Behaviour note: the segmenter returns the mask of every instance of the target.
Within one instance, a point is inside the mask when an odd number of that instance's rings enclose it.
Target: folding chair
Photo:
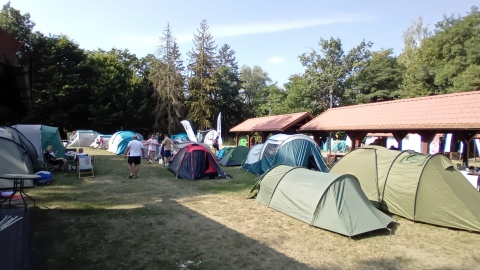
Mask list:
[[[49,163],[49,159],[48,155],[51,155],[47,152],[44,152],[43,156],[44,166],[47,171],[51,172],[55,170],[60,168],[61,164],[56,165]]]
[[[92,160],[94,160],[92,156],[78,156],[76,157],[77,161],[76,163],[77,165],[77,172],[79,176],[79,178],[82,178],[82,175],[87,174],[92,176],[93,178],[94,176],[94,164],[93,166],[94,161]]]

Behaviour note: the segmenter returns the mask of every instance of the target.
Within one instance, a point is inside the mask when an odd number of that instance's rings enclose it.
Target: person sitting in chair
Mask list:
[[[80,156],[88,156],[88,154],[86,153],[84,153],[84,149],[83,148],[79,148],[78,152],[75,153],[74,157],[75,161],[77,157]]]
[[[57,166],[63,165],[59,168],[61,169],[65,169],[67,162],[67,160],[63,158],[56,158],[54,153],[53,152],[53,147],[50,145],[49,145],[44,153],[44,156],[47,162],[52,165]]]

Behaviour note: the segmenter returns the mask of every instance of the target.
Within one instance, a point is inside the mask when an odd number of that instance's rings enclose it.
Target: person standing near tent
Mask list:
[[[155,159],[156,152],[157,150],[157,146],[159,146],[159,144],[154,134],[152,134],[150,139],[146,141],[143,145],[148,145],[148,159],[147,164],[152,163]]]
[[[164,167],[168,167],[170,162],[171,153],[172,147],[172,143],[168,135],[166,133],[164,136],[164,139],[162,143],[164,150],[163,159],[164,157]]]
[[[213,142],[213,146],[212,144],[213,148],[217,151],[215,152],[216,154],[219,150],[219,136],[217,136]]]
[[[133,176],[138,177],[139,167],[141,160],[143,145],[138,139],[137,135],[133,135],[132,137],[132,141],[129,142],[125,151],[124,158],[127,158],[127,154],[128,156],[128,161],[127,159],[129,171],[130,173],[129,178],[132,178]],[[135,165],[134,172],[134,174],[132,170],[133,163]]]

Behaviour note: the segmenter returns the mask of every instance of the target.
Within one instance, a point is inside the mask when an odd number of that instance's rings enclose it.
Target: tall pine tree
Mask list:
[[[188,66],[190,77],[188,80],[188,97],[187,101],[188,111],[188,116],[193,123],[197,124],[198,129],[206,129],[211,128],[211,120],[213,113],[213,97],[215,90],[215,78],[214,74],[216,65],[215,52],[216,48],[206,20],[202,20],[200,24],[200,29],[197,29],[197,34],[194,35],[194,47],[190,53],[189,51],[190,62]]]
[[[185,80],[183,74],[184,68],[179,49],[174,37],[172,36],[170,24],[168,24],[164,31],[164,35],[160,40],[161,43],[158,49],[157,55],[158,59],[154,60],[149,75],[149,79],[155,88],[154,97],[156,100],[156,106],[154,111],[155,119],[154,128],[164,130],[169,134],[172,134],[178,124],[183,113],[184,92]]]

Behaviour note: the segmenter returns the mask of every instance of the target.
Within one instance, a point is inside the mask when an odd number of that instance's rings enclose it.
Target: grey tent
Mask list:
[[[455,167],[449,158],[442,154],[428,155],[413,152],[389,150],[379,146],[367,146],[351,152],[336,163],[329,172],[339,174],[351,174],[356,176],[368,198],[381,209],[400,216],[416,221],[443,226],[480,232],[480,194]]]
[[[309,170],[304,168],[279,165],[269,170],[255,185],[250,195],[250,199],[257,195],[255,200],[281,212],[314,226],[348,236],[352,236],[380,229],[385,229],[393,220],[389,217],[374,207],[362,191],[357,179],[351,175],[340,175]]]
[[[8,127],[0,127],[0,174],[34,174],[34,166],[37,158],[36,151],[32,144],[16,129]],[[13,188],[13,182],[5,179],[0,179],[0,189]],[[33,182],[30,180],[25,182],[25,186],[33,186]]]

